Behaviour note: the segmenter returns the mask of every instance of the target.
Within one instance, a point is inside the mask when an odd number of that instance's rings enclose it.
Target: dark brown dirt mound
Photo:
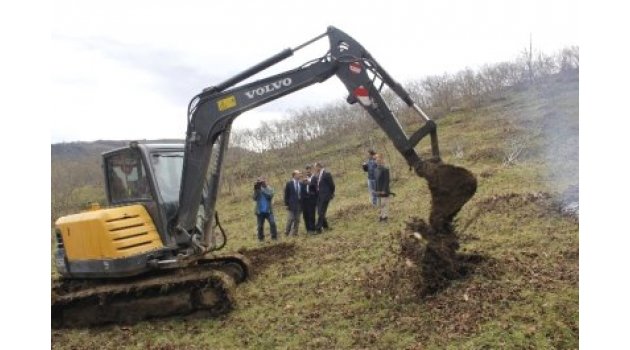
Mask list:
[[[433,294],[448,285],[449,281],[463,277],[466,273],[465,269],[460,268],[460,258],[456,253],[459,248],[459,244],[455,234],[450,228],[444,228],[439,231],[428,225],[421,219],[413,218],[412,221],[407,223],[407,227],[404,235],[400,238],[401,250],[401,256],[408,261],[412,261],[418,268],[418,279],[414,282],[415,288],[420,295],[424,295]]]
[[[408,223],[404,234],[399,237],[400,245],[400,257],[409,268],[405,273],[411,273],[416,275],[408,275],[417,294],[423,296],[435,293],[447,286],[451,281],[465,276],[473,269],[470,263],[479,263],[481,258],[458,255],[459,243],[452,223],[457,214],[476,192],[477,180],[471,172],[464,168],[443,163],[439,161],[426,161],[416,167],[416,173],[427,180],[432,198],[432,206],[428,224],[422,219],[414,218]]]
[[[485,258],[480,255],[468,255],[458,254],[459,244],[453,225],[453,220],[457,214],[476,192],[477,180],[471,172],[464,168],[443,163],[439,161],[424,161],[415,166],[416,173],[427,180],[432,198],[432,205],[428,225],[424,219],[413,218],[407,224],[406,231],[395,238],[399,246],[396,252],[398,259],[394,266],[383,266],[366,278],[367,290],[375,290],[379,292],[385,289],[396,296],[413,294],[422,297],[434,294],[448,286],[452,280],[463,278],[473,271],[476,264],[483,262]],[[401,283],[404,279],[407,283]]]
[[[422,219],[416,218],[411,218],[404,232],[397,232],[392,235],[393,239],[392,252],[397,260],[387,262],[367,273],[364,283],[368,296],[380,294],[388,294],[395,298],[404,298],[423,299],[439,292],[450,285],[451,281],[465,278],[477,270],[479,266],[486,265],[492,260],[478,253],[456,253],[459,246],[455,233],[451,231],[447,232],[442,231],[438,233]]]
[[[282,261],[294,255],[296,250],[296,247],[294,243],[281,242],[281,243],[250,249],[242,248],[238,250],[238,253],[245,255],[251,262],[252,270],[256,273],[261,271],[269,265]]]

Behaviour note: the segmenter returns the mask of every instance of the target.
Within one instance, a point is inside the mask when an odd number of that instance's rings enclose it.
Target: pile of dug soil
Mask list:
[[[432,205],[428,223],[423,219],[414,217],[408,222],[404,233],[399,233],[395,239],[400,243],[398,264],[383,276],[373,276],[367,281],[375,281],[384,282],[395,292],[403,285],[399,282],[404,279],[413,287],[413,292],[422,297],[436,293],[449,285],[450,281],[466,276],[482,258],[478,255],[473,256],[458,254],[459,245],[458,238],[453,225],[453,220],[462,207],[469,201],[476,192],[477,180],[471,172],[464,168],[450,165],[437,161],[435,162],[423,162],[415,168],[417,174],[427,180],[432,198]],[[368,289],[378,289],[383,286],[368,286]]]
[[[484,256],[474,253],[468,254],[458,253],[459,244],[455,232],[438,232],[428,225],[424,219],[414,217],[406,223],[405,231],[393,234],[395,244],[393,248],[397,258],[393,264],[385,264],[369,272],[364,284],[369,294],[388,293],[396,298],[405,297],[414,297],[423,298],[437,293],[445,288],[454,280],[465,278],[473,272],[479,264],[487,260]]]
[[[471,172],[464,168],[451,165],[440,162],[425,162],[418,173],[426,178],[432,197],[431,210],[428,225],[424,220],[415,218],[407,223],[406,234],[401,241],[401,253],[405,258],[415,262],[420,268],[421,281],[418,281],[417,289],[421,295],[432,294],[447,286],[450,281],[461,277],[467,273],[467,268],[462,260],[464,257],[458,255],[459,243],[453,225],[453,220],[462,207],[469,201],[476,192],[477,180]]]

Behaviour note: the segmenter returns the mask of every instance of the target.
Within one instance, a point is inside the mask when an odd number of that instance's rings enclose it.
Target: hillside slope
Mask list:
[[[220,198],[219,207],[223,225],[230,236],[226,251],[240,251],[252,258],[255,270],[252,280],[239,286],[236,292],[237,307],[233,312],[219,319],[175,318],[142,323],[128,327],[112,326],[86,330],[53,330],[52,339],[54,349],[179,349],[372,348],[379,349],[578,348],[578,294],[579,223],[577,217],[564,214],[560,209],[565,193],[577,193],[578,180],[579,81],[570,80],[549,80],[544,84],[509,93],[506,97],[478,110],[452,113],[437,121],[444,161],[469,168],[479,180],[478,192],[459,214],[457,224],[462,252],[476,257],[472,272],[435,296],[419,299],[403,273],[407,262],[401,258],[399,232],[405,231],[406,223],[411,217],[427,218],[430,205],[430,195],[425,181],[413,174],[379,130],[372,132],[377,137],[369,142],[388,157],[393,178],[392,189],[397,195],[391,203],[389,224],[378,223],[376,211],[369,204],[364,175],[360,166],[367,143],[364,135],[349,135],[303,154],[297,164],[288,164],[279,156],[265,155],[266,165],[256,169],[268,176],[276,190],[275,207],[279,229],[284,227],[286,215],[282,208],[280,190],[289,174],[278,169],[302,168],[307,161],[324,160],[333,174],[338,190],[329,210],[330,223],[335,230],[313,237],[281,238],[281,243],[260,245],[256,241],[250,178],[243,179]]]

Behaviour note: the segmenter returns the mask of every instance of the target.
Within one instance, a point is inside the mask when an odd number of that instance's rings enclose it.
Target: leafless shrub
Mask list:
[[[524,136],[519,138],[513,138],[508,140],[505,145],[504,150],[503,166],[507,167],[510,166],[515,165],[519,162],[519,158],[522,154],[525,149],[527,148],[528,142]]]
[[[453,148],[452,151],[453,157],[457,159],[463,159],[464,157],[464,146],[461,142],[457,142]]]

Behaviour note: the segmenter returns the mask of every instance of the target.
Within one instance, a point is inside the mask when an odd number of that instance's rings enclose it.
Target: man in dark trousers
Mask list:
[[[272,200],[274,192],[272,187],[268,186],[264,177],[259,177],[254,184],[254,188],[253,199],[256,203],[255,208],[255,213],[257,217],[257,237],[260,243],[264,241],[263,226],[265,220],[269,221],[271,238],[273,240],[277,240],[277,230],[274,215],[273,216]]]
[[[370,201],[373,206],[377,207],[377,197],[375,193],[375,171],[377,166],[375,157],[376,153],[374,150],[370,149],[368,152],[368,158],[362,165],[363,170],[367,173],[368,179],[368,190]]]
[[[317,221],[315,229],[317,233],[321,233],[322,229],[329,230],[331,229],[326,218],[326,214],[329,203],[334,197],[335,189],[335,185],[331,174],[324,169],[324,165],[320,162],[315,163],[317,194],[318,195],[317,202]]]
[[[288,213],[287,223],[285,231],[285,235],[289,236],[290,235],[297,236],[299,225],[301,210],[301,205],[300,201],[302,184],[300,179],[301,175],[300,170],[294,170],[292,173],[292,178],[285,184],[284,199],[284,203]]]
[[[375,193],[378,198],[379,218],[379,222],[383,222],[387,223],[388,219],[388,211],[390,196],[391,195],[390,188],[390,176],[389,169],[386,165],[384,157],[382,154],[377,154],[376,159],[377,167],[375,171]]]
[[[312,167],[309,163],[305,168],[305,175],[302,180],[301,196],[301,200],[303,217],[307,233],[313,233],[315,230],[315,217],[317,202],[317,196],[316,181],[313,181],[314,177],[312,173]]]

